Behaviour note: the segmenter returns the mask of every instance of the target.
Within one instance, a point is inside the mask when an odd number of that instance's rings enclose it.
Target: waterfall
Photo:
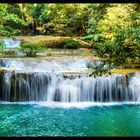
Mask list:
[[[3,39],[4,43],[4,47],[5,49],[9,49],[20,48],[20,42],[21,44],[20,40],[15,40],[10,38],[7,38]]]
[[[98,102],[131,101],[140,101],[140,87],[139,89],[140,81],[140,74],[135,75],[130,77],[129,79],[127,75],[117,75],[102,77],[92,78],[94,77],[80,76],[82,77],[76,76],[71,78],[71,76],[67,76],[63,74],[58,74],[43,72],[35,72],[21,73],[17,72],[13,71],[15,72],[6,72],[0,73],[0,100],[5,101],[45,101],[49,102],[53,101],[62,102]]]
[[[134,100],[140,101],[140,74],[139,73],[135,73],[135,74],[131,79],[129,83],[130,83],[129,86],[129,90],[131,91],[133,99]]]
[[[18,49],[19,48],[20,48],[21,41],[17,39],[7,38],[0,38],[0,43],[2,40],[2,46],[1,44],[0,48],[4,51],[5,55],[18,55],[23,56],[24,55],[21,50],[20,52]]]
[[[71,57],[73,58],[37,58],[39,59],[33,58],[13,58],[7,59],[9,58],[4,59],[0,59],[0,67],[21,71],[28,72],[53,72],[58,73],[67,72],[67,73],[71,72],[82,73],[80,72],[85,73],[88,69],[86,65],[86,63],[91,60],[89,60],[85,58],[77,58]]]

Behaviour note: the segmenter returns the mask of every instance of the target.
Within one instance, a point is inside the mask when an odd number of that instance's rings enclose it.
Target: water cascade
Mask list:
[[[96,78],[84,76],[81,77],[77,76],[69,77],[71,76],[66,76],[63,74],[59,74],[40,72],[36,72],[22,73],[13,71],[11,72],[1,72],[0,77],[0,100],[5,101],[45,101],[72,102],[101,102],[124,101],[140,101],[140,97],[139,94],[140,89],[138,86],[140,83],[136,83],[136,81],[140,81],[140,77],[139,74],[132,76],[131,80],[129,75],[116,75],[104,77],[98,77]],[[137,89],[134,88],[137,87]]]
[[[7,38],[3,39],[4,44],[4,48],[7,49],[21,48],[20,47],[20,42],[21,44],[20,40],[15,40],[10,38]]]
[[[4,59],[0,59],[0,67],[5,68],[6,68],[19,71],[28,72],[53,72],[57,73],[68,72],[72,72],[83,73],[87,71],[88,69],[86,65],[87,62],[89,62],[89,60],[85,58],[76,58],[72,57],[68,58],[67,57],[61,58],[57,58],[58,57],[54,58],[37,58],[39,59],[31,58],[18,58]]]

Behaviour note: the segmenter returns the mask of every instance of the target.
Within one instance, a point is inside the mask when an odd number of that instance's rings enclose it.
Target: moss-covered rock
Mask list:
[[[20,51],[23,51],[26,55],[27,56],[32,57],[36,56],[36,53],[40,51],[43,51],[43,48],[41,44],[36,42],[32,43],[33,42],[28,43],[30,42],[24,42],[26,43],[22,43],[21,46]]]
[[[79,40],[77,36],[77,38],[75,37],[71,37],[55,36],[44,36],[41,35],[37,36],[18,36],[17,38],[21,40],[21,45],[25,44],[26,43],[36,44],[40,44],[41,47],[48,48],[73,48],[75,49],[83,47],[89,47],[88,44],[84,43],[82,42],[84,41]]]
[[[81,47],[81,44],[77,41],[71,39],[67,39],[65,40],[64,41],[64,48],[71,49],[77,49]]]

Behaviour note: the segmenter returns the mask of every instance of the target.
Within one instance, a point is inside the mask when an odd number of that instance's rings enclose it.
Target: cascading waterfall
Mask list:
[[[90,60],[83,58],[47,58],[41,58],[37,59],[33,58],[14,58],[8,59],[4,58],[6,59],[0,59],[0,67],[5,68],[21,71],[28,72],[56,72],[54,73],[73,72],[81,73],[87,72],[85,71],[89,69],[86,67],[86,63]]]
[[[133,99],[134,100],[140,101],[140,74],[139,73],[135,73],[135,74],[131,79],[129,83],[129,89],[131,92],[133,96],[132,95]]]
[[[1,40],[3,42],[1,46],[0,47],[0,48],[4,50],[4,52],[6,52],[10,55],[18,55],[22,56],[25,54],[17,49],[21,48],[20,47],[21,41],[19,39],[5,38],[0,38],[0,42]]]
[[[139,89],[140,81],[140,75],[138,74],[130,78],[129,79],[127,75],[116,75],[104,77],[98,77],[96,78],[83,76],[81,77],[76,76],[74,77],[65,76],[62,74],[56,75],[58,74],[41,72],[41,73],[37,72],[29,73],[21,73],[17,72],[13,71],[15,72],[4,72],[0,74],[0,100],[5,101],[45,101],[49,102],[53,101],[62,102],[98,102],[131,101],[140,101],[140,87]]]
[[[4,43],[4,47],[5,49],[9,49],[20,48],[20,42],[21,44],[20,40],[15,39],[17,40],[15,40],[10,38],[7,38],[3,39]]]

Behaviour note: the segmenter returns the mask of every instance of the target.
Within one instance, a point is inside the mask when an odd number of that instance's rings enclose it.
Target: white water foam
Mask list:
[[[30,102],[12,102],[0,101],[0,105],[30,105],[37,106],[35,105],[42,107],[57,108],[69,109],[70,108],[77,108],[82,109],[97,106],[103,107],[106,106],[116,106],[131,105],[140,105],[140,102],[108,102],[104,103],[94,102],[76,102],[70,103],[54,102],[41,102],[43,101],[39,102],[32,101]]]
[[[7,68],[13,70],[21,71],[26,72],[53,72],[57,73],[66,72],[84,72],[88,70],[87,65],[86,65],[88,61],[90,61],[91,60],[85,58],[69,57],[70,58],[66,57],[67,58],[63,57],[65,58],[43,58],[38,59],[34,58],[14,58],[1,60],[5,63],[5,68]]]
[[[140,101],[140,73],[136,72],[138,73],[135,73],[135,74],[131,79],[129,83],[129,87],[131,91],[134,96],[132,97],[136,97],[137,101]]]
[[[8,49],[19,48],[20,48],[20,42],[21,44],[20,40],[14,40],[10,38],[7,38],[3,39],[5,46],[4,48]]]

